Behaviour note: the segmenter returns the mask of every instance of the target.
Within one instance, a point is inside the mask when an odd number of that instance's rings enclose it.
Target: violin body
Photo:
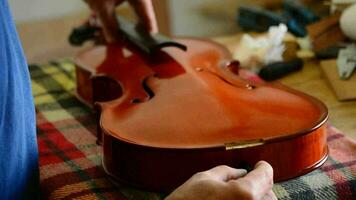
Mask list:
[[[98,136],[103,146],[103,166],[106,172],[116,180],[135,186],[157,191],[171,191],[197,172],[207,170],[218,165],[227,165],[238,168],[251,168],[258,160],[264,160],[270,163],[274,169],[274,178],[277,182],[305,174],[322,165],[327,158],[326,127],[325,123],[328,117],[326,106],[315,98],[276,83],[257,82],[241,78],[242,71],[235,68],[230,53],[221,45],[205,40],[184,38],[175,40],[187,46],[187,52],[176,48],[166,48],[151,54],[144,54],[132,44],[123,42],[94,47],[80,54],[76,59],[78,94],[83,101],[89,104],[97,102],[100,108],[99,119],[100,130]]]

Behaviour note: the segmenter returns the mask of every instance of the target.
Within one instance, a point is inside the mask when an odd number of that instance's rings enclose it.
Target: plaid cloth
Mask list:
[[[90,109],[78,101],[73,93],[75,88],[74,65],[69,61],[60,61],[41,66],[33,65],[29,66],[32,80],[33,93],[37,111],[37,130],[40,160],[41,195],[43,199],[152,199],[163,199],[164,195],[142,191],[122,185],[114,185],[101,167],[101,147],[96,144],[96,138],[93,136],[96,130],[95,117]],[[346,137],[336,129],[330,126],[328,130],[328,141],[330,156],[326,163],[319,169],[301,177],[281,183],[275,184],[273,189],[279,199],[356,199],[356,142]]]

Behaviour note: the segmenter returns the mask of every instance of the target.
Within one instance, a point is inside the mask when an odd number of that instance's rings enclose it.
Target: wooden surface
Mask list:
[[[339,75],[337,67],[337,62],[334,58],[334,60],[327,60],[323,61],[320,63],[323,74],[330,87],[331,87],[339,100],[356,100],[356,75],[352,75],[348,80],[340,80]]]
[[[356,101],[346,101],[342,102],[338,100],[336,96],[324,77],[318,60],[313,60],[305,61],[304,68],[300,71],[293,74],[287,76],[279,80],[286,85],[298,90],[302,91],[319,99],[324,102],[327,106],[329,110],[329,122],[344,133],[346,135],[356,140]],[[215,38],[214,40],[227,46],[231,52],[235,48],[239,41],[241,34],[236,34],[238,35],[223,37]],[[355,91],[356,89],[356,83],[355,85]]]

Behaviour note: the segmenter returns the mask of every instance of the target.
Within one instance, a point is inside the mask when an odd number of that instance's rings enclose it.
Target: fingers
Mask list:
[[[250,199],[263,199],[265,195],[270,194],[273,184],[273,171],[272,167],[268,163],[264,161],[259,161],[255,166],[254,170],[253,170],[243,177],[236,180],[231,181],[231,184],[240,192],[244,193]]]
[[[151,33],[157,33],[158,31],[158,27],[156,17],[154,11],[153,5],[151,0],[129,0],[130,5],[134,8],[135,12],[138,17],[140,21],[139,20],[140,25],[142,25],[145,30]]]
[[[277,199],[272,190],[273,182],[273,168],[267,163],[263,161],[257,163],[254,170],[247,174],[246,170],[242,169],[237,169],[226,166],[219,166],[206,171],[202,172],[196,174],[173,192],[173,193],[166,198],[171,200],[184,199],[227,199],[256,200],[275,200]]]
[[[269,186],[268,190],[272,189],[273,183],[273,169],[271,165],[264,161],[260,161],[255,165],[254,170],[253,170],[250,172],[244,177],[242,177],[246,180],[252,181],[253,180],[257,180],[259,181],[255,181],[256,186],[257,186],[260,188],[262,186],[268,185]]]
[[[244,169],[237,169],[229,167],[229,166],[222,165],[213,168],[207,171],[203,172],[203,174],[204,174],[210,178],[220,181],[222,181],[226,182],[233,179],[236,179],[243,176],[247,174],[247,171]]]
[[[118,30],[119,26],[116,19],[116,12],[115,14],[116,3],[122,2],[124,0],[117,0],[117,2],[116,2],[112,0],[99,1],[95,0],[85,0],[88,4],[89,6],[97,16],[102,26],[104,35],[106,42],[111,43],[116,41],[116,38],[119,33]]]
[[[112,43],[116,41],[119,34],[119,25],[116,18],[115,8],[125,0],[107,0],[103,1],[93,0],[83,0],[88,3],[90,7],[97,15],[102,25],[105,39],[108,43]],[[145,31],[149,32],[153,34],[158,32],[158,26],[153,7],[151,0],[128,0],[130,4],[133,8],[135,12],[139,19],[139,27],[143,27]]]

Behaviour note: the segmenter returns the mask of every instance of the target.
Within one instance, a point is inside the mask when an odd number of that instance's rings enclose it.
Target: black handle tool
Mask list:
[[[299,58],[297,58],[290,61],[282,62],[278,62],[270,64],[265,66],[260,70],[259,75],[262,79],[269,81],[275,80],[293,72],[300,70],[303,66],[303,60]]]

